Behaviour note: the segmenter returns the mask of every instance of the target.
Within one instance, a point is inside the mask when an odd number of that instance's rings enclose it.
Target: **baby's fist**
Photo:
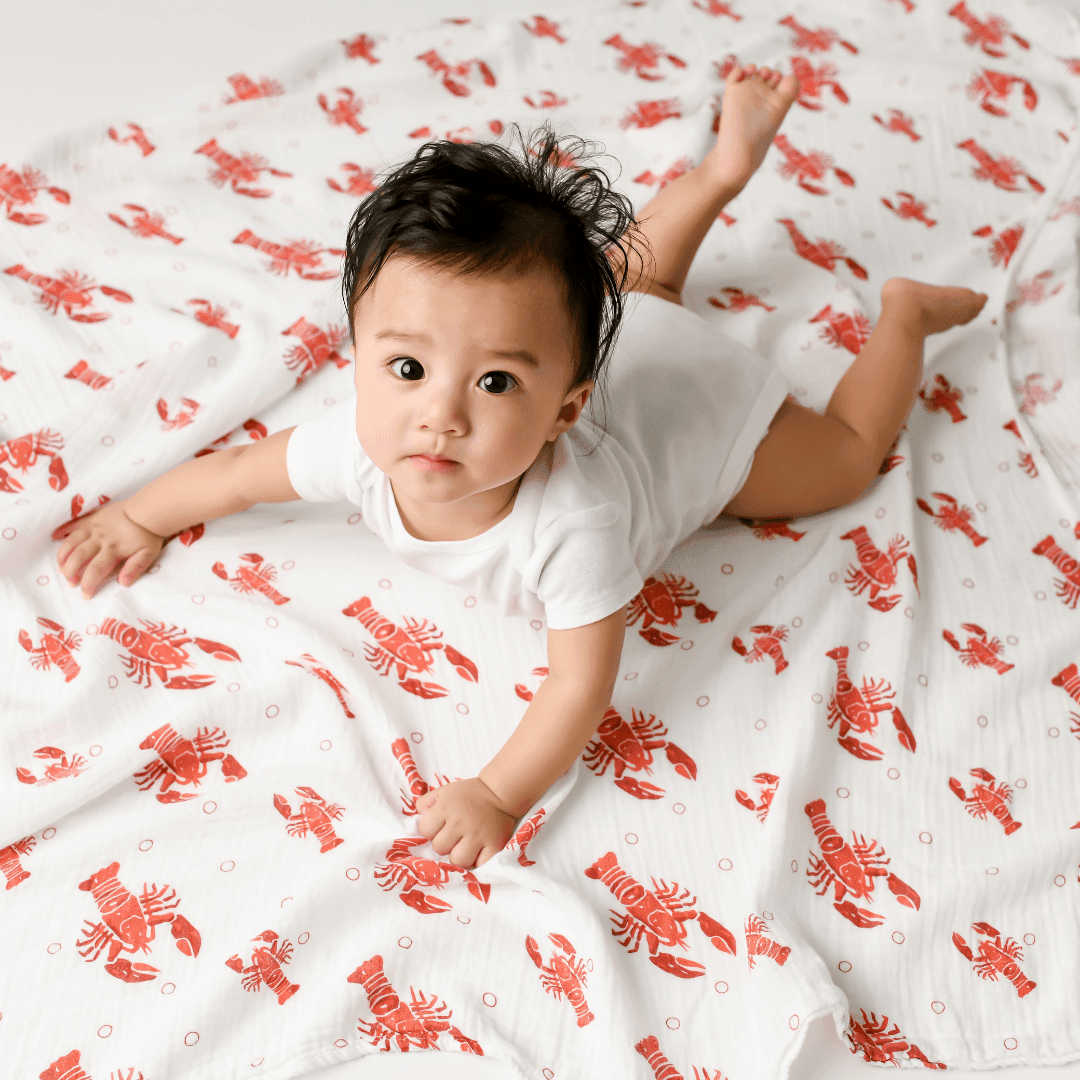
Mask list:
[[[89,599],[120,565],[119,583],[126,586],[132,584],[154,563],[165,540],[135,522],[125,514],[124,502],[107,503],[83,519],[75,523],[57,551],[57,562],[61,573],[72,586],[81,585],[84,598]]]

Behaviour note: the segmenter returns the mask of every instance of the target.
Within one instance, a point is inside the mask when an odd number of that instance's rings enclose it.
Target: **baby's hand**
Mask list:
[[[155,561],[165,540],[131,520],[124,511],[124,501],[106,504],[75,524],[57,551],[57,562],[62,574],[73,587],[81,583],[84,598],[89,599],[111,575],[120,563],[119,584],[128,586],[138,579]]]
[[[432,846],[439,855],[449,855],[453,864],[467,869],[481,866],[505,846],[514,830],[516,819],[503,809],[490,789],[478,777],[453,782],[429,791],[416,800],[416,809],[420,811],[419,832],[432,841]]]

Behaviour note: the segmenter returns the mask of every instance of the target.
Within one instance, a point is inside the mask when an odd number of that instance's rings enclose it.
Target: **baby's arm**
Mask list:
[[[619,666],[626,625],[626,606],[602,620],[571,630],[548,630],[548,675],[535,694],[513,734],[477,777],[436,788],[417,800],[416,807],[422,813],[418,827],[439,855],[450,855],[453,864],[468,867],[483,864],[506,845],[519,819],[574,762],[596,731],[610,703]]]
[[[192,525],[245,510],[259,502],[279,502],[299,499],[288,478],[285,455],[292,427],[247,446],[230,448],[194,459],[167,472],[124,501],[108,503],[75,525],[57,550],[57,562],[63,575],[73,587],[81,583],[84,598],[90,598],[121,564],[119,583],[129,586],[152,565],[167,538]]]

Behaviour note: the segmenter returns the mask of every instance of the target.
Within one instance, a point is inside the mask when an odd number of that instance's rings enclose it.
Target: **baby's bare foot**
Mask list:
[[[942,332],[954,326],[968,323],[978,315],[989,296],[963,287],[936,286],[906,278],[898,277],[887,280],[881,291],[883,307],[891,303],[904,303],[917,306],[922,316],[924,332],[928,335]]]
[[[796,78],[765,67],[756,70],[753,64],[732,69],[726,79],[717,142],[703,162],[718,183],[741,190],[761,163],[788,110],[800,93],[800,83]]]

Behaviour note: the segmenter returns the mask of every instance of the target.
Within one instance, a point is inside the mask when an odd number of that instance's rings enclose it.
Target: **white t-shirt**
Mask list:
[[[557,438],[549,465],[543,453],[524,474],[511,513],[481,535],[458,541],[426,541],[415,538],[404,527],[388,476],[362,450],[355,427],[355,396],[297,425],[290,438],[286,456],[290,482],[302,499],[316,501],[347,500],[359,507],[364,521],[406,564],[459,586],[508,615],[545,618],[550,629],[569,629],[601,620],[632,599],[677,545],[717,516],[745,482],[757,446],[789,389],[786,379],[760,355],[720,333],[698,314],[649,294],[631,293],[609,368],[606,417],[608,432],[602,436],[593,413],[594,393],[575,425]]]

